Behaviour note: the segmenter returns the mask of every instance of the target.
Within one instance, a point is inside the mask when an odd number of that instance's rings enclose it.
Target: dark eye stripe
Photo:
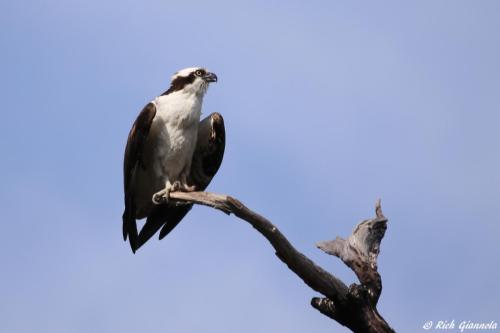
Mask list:
[[[193,83],[197,75],[198,76],[202,76],[206,74],[206,70],[202,69],[199,69],[193,72],[192,72],[187,76],[181,76],[177,77],[173,80],[169,89],[162,94],[163,95],[167,95],[171,93],[176,91],[181,90],[187,85]]]
[[[186,76],[181,76],[177,77],[173,80],[169,89],[162,94],[163,95],[167,95],[173,92],[181,90],[187,85],[193,83],[196,77],[195,73],[193,72]]]

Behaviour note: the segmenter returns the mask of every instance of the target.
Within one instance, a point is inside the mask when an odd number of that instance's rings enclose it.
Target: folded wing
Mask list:
[[[142,158],[147,138],[154,118],[156,114],[156,108],[153,103],[149,103],[143,108],[133,125],[128,137],[124,159],[124,181],[125,209],[122,217],[123,223],[123,234],[124,240],[128,239],[133,252],[137,249],[137,243],[138,235],[136,223],[136,209],[134,201],[134,189],[135,185],[134,179],[138,168],[144,168],[144,164]]]

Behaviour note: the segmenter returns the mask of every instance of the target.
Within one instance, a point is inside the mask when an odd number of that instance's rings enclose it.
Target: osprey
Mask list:
[[[216,113],[212,114],[200,123],[201,109],[204,96],[210,83],[218,81],[216,75],[202,68],[185,68],[172,76],[170,88],[145,106],[135,121],[129,134],[124,156],[124,175],[125,209],[123,215],[123,240],[129,240],[133,253],[142,245],[161,227],[160,239],[167,235],[191,209],[192,205],[176,205],[167,201],[170,191],[185,191],[204,190],[217,171],[221,163],[225,144],[225,134],[222,116]],[[136,219],[147,218],[146,223],[138,235]]]

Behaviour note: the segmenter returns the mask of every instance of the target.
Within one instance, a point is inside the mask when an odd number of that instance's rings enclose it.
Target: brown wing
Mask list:
[[[197,190],[201,191],[205,190],[217,172],[222,162],[225,146],[225,130],[223,118],[219,113],[212,113],[200,122],[198,133],[197,146],[193,156],[192,164],[188,181],[190,185],[195,185]],[[141,246],[148,240],[162,227],[159,238],[164,238],[169,232],[173,230],[189,211],[193,205],[176,206],[165,204],[155,206],[149,215],[145,224],[141,230],[138,237],[137,248]]]
[[[125,209],[122,217],[123,223],[123,236],[125,241],[128,237],[133,253],[137,248],[137,241],[138,235],[135,214],[136,209],[134,203],[134,187],[133,181],[137,168],[141,167],[145,168],[142,158],[145,144],[153,120],[156,114],[156,107],[153,103],[149,103],[143,108],[133,125],[128,137],[124,159],[124,181]]]

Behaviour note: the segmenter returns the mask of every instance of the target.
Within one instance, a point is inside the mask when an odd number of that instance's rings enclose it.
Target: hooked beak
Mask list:
[[[216,74],[215,73],[207,72],[203,77],[203,79],[207,82],[217,82],[217,78],[218,79]]]

